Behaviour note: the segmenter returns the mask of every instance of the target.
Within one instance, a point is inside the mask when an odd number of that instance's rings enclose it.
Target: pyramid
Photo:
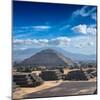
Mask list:
[[[43,50],[37,53],[29,58],[28,58],[23,61],[22,61],[21,65],[28,66],[28,65],[39,66],[43,66],[50,67],[48,66],[52,67],[65,66],[69,66],[67,65],[73,66],[74,65],[71,59],[70,59],[66,57],[60,53],[54,50],[50,49],[47,49]]]
[[[16,72],[18,73],[14,73],[13,78],[13,82],[17,84],[16,85],[20,86],[21,87],[34,87],[42,84],[43,82],[43,81],[40,77],[33,73],[24,73]]]
[[[89,80],[90,79],[90,75],[89,77],[88,73],[85,72],[80,70],[73,70],[75,71],[70,71],[67,75],[66,73],[65,80],[68,80],[77,81],[82,80]]]
[[[62,77],[62,73],[58,70],[46,70],[48,71],[43,71],[40,75],[41,78],[46,81],[55,80],[60,80]]]
[[[92,78],[96,77],[97,76],[97,72],[96,69],[87,69],[86,71],[91,77]]]

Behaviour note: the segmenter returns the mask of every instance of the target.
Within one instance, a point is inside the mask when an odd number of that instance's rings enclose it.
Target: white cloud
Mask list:
[[[93,26],[91,25],[82,24],[72,27],[72,30],[77,33],[80,33],[86,35],[95,35],[96,33],[96,28]]]
[[[37,30],[46,30],[51,28],[51,26],[47,25],[36,25],[32,26],[28,26],[16,27],[14,28],[15,32],[19,33],[29,30],[34,30],[32,29]]]
[[[94,44],[94,43],[90,41],[90,42],[87,43],[88,46],[93,46]]]
[[[71,38],[71,43],[70,44],[76,47],[80,47],[79,48],[83,47],[87,47],[96,45],[96,36],[79,36]]]
[[[68,51],[74,53],[89,54],[95,54],[96,52],[96,35],[83,35],[85,36],[70,37],[72,38],[64,37],[60,37],[49,39],[27,39],[23,40],[19,39],[14,39],[13,44],[14,42],[14,50],[25,50],[30,48],[34,48],[35,46],[35,48],[48,47],[54,47],[52,46],[60,47],[67,50]]]
[[[92,41],[84,40],[87,38],[83,38],[85,39],[81,41],[82,40],[77,40],[79,41],[80,41],[80,42],[73,45],[73,46],[77,48],[82,49],[86,47],[89,47],[87,48],[92,47],[93,47],[95,43]]]
[[[46,30],[52,28],[49,26],[42,25],[40,26],[34,26],[31,28],[38,30]]]
[[[92,7],[91,9],[87,9],[90,7],[86,6],[81,7],[83,8],[77,10],[72,13],[72,17],[75,17],[80,16],[85,17],[89,16],[93,19],[96,19],[96,14],[93,13],[96,13],[96,7]]]
[[[15,44],[19,45],[17,44],[22,45],[45,45],[49,42],[48,41],[47,39],[24,39],[26,40],[22,39],[15,39],[14,41],[14,45]]]
[[[69,45],[68,46],[67,45],[65,49],[70,52],[74,53],[87,54],[95,54],[96,52],[96,36],[88,36],[90,35],[87,36],[86,35],[82,36],[72,37]]]
[[[91,16],[92,19],[96,20],[96,13],[93,13]]]
[[[58,45],[65,46],[69,44],[70,40],[68,37],[57,37],[59,38],[51,39],[49,42],[49,44],[52,45]]]
[[[61,31],[69,28],[71,26],[68,24],[63,26],[59,29]]]
[[[84,34],[88,34],[87,33],[86,29],[87,31],[87,27],[84,23],[84,25],[79,24],[81,25],[76,26],[71,29],[75,32],[76,32]]]
[[[83,46],[83,44],[79,43],[80,44],[75,44],[74,47],[78,48],[82,48]]]
[[[56,37],[58,38],[48,39],[24,39],[26,40],[22,39],[14,39],[14,42],[12,42],[16,45],[30,45],[43,46],[51,45],[52,46],[56,46],[60,45],[61,46],[65,46],[69,44],[70,40],[68,37]]]
[[[38,45],[40,46],[44,46],[48,45],[48,39],[38,39],[40,40],[36,40],[38,41]]]
[[[91,27],[87,27],[87,33],[90,34],[95,35],[96,33],[96,28]]]

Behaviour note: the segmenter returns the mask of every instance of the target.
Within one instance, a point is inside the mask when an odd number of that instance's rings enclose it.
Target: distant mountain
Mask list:
[[[20,62],[27,58],[28,58],[40,51],[44,49],[42,48],[28,48],[30,49],[25,49],[17,50],[13,50],[13,62]]]
[[[75,61],[96,61],[96,55],[89,55],[81,54],[73,53],[63,50],[65,49],[57,48],[52,48],[55,50],[62,53],[63,55],[70,58]]]
[[[69,52],[61,48],[55,47],[50,48],[57,52],[62,53],[64,56],[69,58],[75,61],[96,61],[96,55],[88,55],[73,53]],[[47,49],[49,48],[28,48],[30,49],[21,50],[17,50],[13,51],[13,63],[15,61],[20,62],[27,58],[32,57],[30,56],[34,55],[39,52],[43,50]]]
[[[43,50],[39,52],[34,55],[33,55],[30,57],[21,62],[21,65],[26,65],[26,66],[30,65],[43,66],[52,67],[65,66],[69,65],[74,66],[74,64],[72,60],[70,58],[66,57],[61,53],[55,50],[51,49],[46,49],[44,50]]]

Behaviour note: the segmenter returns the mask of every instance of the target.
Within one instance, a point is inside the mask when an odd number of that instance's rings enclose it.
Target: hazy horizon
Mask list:
[[[30,56],[36,55],[36,54],[45,50],[46,50],[50,49],[55,51],[57,53],[61,53],[62,55],[71,59],[74,61],[96,61],[96,55],[91,55],[77,54],[79,53],[75,54],[77,53],[73,53],[63,50],[65,49],[57,48],[52,48],[48,47],[50,48],[39,48],[35,50],[36,49],[29,49],[25,51],[26,50],[20,51],[22,52],[18,51],[20,52],[16,51],[18,52],[13,52],[13,62],[20,62],[26,59],[32,57]]]

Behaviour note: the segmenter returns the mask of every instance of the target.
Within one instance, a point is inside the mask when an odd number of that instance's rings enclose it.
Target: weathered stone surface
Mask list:
[[[88,73],[85,72],[80,70],[75,70],[70,72],[65,76],[65,80],[72,80],[76,81],[81,80],[86,80],[90,79],[90,75],[89,77]]]
[[[35,74],[31,73],[15,73],[13,76],[13,81],[18,85],[22,87],[32,87],[33,86],[34,87],[42,84],[43,82],[43,81],[40,77]]]
[[[62,78],[62,73],[58,70],[49,70],[47,71],[43,71],[40,75],[41,78],[46,81],[53,80],[58,80]]]

